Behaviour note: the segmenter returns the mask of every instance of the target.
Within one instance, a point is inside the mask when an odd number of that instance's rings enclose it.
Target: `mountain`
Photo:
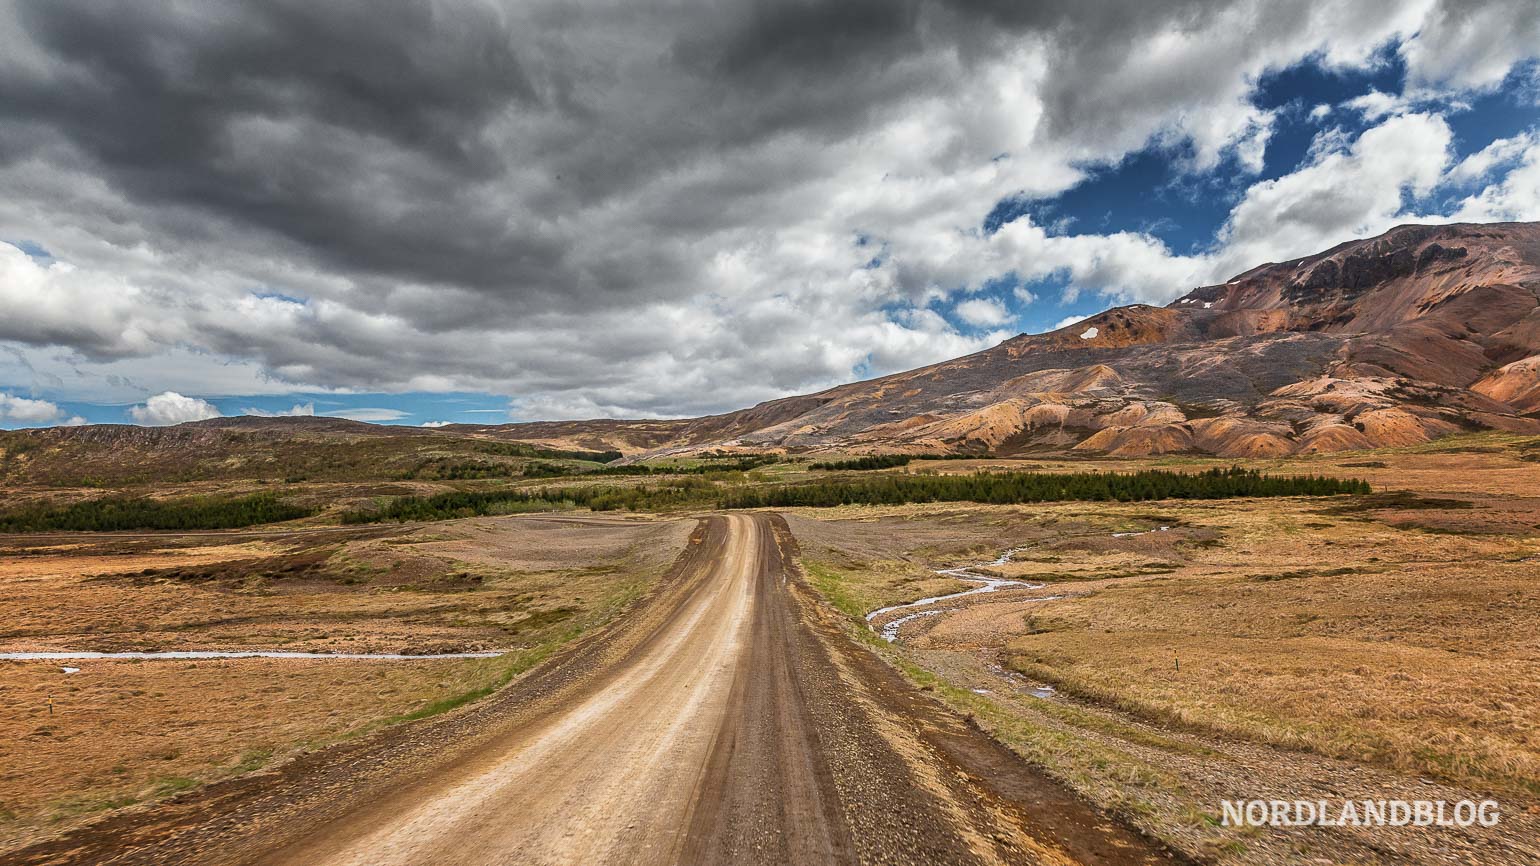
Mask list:
[[[1409,225],[1293,261],[1260,265],[1222,284],[1198,288],[1164,307],[1137,305],[1115,308],[1050,333],[1017,336],[982,352],[922,368],[704,418],[648,421],[603,420],[492,425],[452,425],[429,431],[320,418],[230,418],[152,429],[114,425],[17,432],[0,449],[8,456],[39,445],[76,468],[96,466],[109,451],[111,476],[155,462],[147,455],[186,449],[231,466],[252,460],[255,447],[277,449],[263,458],[273,471],[296,463],[295,452],[325,452],[327,442],[351,443],[325,466],[296,465],[301,476],[352,465],[361,449],[407,467],[428,454],[484,453],[487,439],[532,443],[545,447],[650,454],[729,448],[817,451],[993,452],[1006,454],[1048,450],[1127,456],[1179,452],[1261,457],[1414,444],[1460,431],[1492,430],[1540,434],[1540,223]]]
[[[1138,305],[1116,308],[1050,333],[1018,336],[979,353],[918,369],[701,419],[654,422],[564,422],[500,426],[497,435],[593,447],[645,448],[678,451],[725,446],[822,450],[990,451],[1011,453],[1047,449],[1126,455],[1192,451],[1229,456],[1265,456],[1414,444],[1459,431],[1490,429],[1540,434],[1540,222],[1398,227],[1375,238],[1345,243],[1316,255],[1257,267],[1219,285],[1198,288],[1165,307]]]

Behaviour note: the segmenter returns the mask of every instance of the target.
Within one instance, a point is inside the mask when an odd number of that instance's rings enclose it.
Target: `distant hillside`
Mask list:
[[[1220,285],[1198,288],[1164,308],[1139,305],[1116,308],[1050,333],[1018,336],[982,352],[914,370],[703,418],[655,421],[603,420],[407,429],[320,418],[230,418],[156,429],[109,425],[4,434],[5,466],[34,459],[33,468],[68,464],[72,473],[186,471],[190,461],[203,473],[262,471],[316,476],[354,471],[403,472],[422,460],[485,452],[483,442],[504,441],[568,450],[680,453],[709,449],[1021,453],[1048,450],[1120,455],[1189,452],[1234,456],[1267,456],[1414,444],[1459,431],[1488,429],[1540,434],[1540,222],[1481,225],[1404,226],[1294,261],[1262,265]]]
[[[1016,337],[976,354],[907,372],[688,422],[667,422],[671,448],[729,445],[818,449],[1021,452],[1048,449],[1128,455],[1174,452],[1261,456],[1414,444],[1461,430],[1540,431],[1540,223],[1405,227],[1293,261],[1259,266],[1223,284],[1196,289],[1164,308],[1139,305],[1117,308],[1051,333]],[[506,426],[502,434],[560,438],[584,424]]]
[[[76,487],[113,487],[136,484],[242,480],[301,481],[435,480],[521,476],[530,462],[598,465],[619,455],[588,449],[557,449],[510,440],[482,428],[436,429],[370,424],[342,419],[313,417],[266,418],[246,416],[193,422],[169,427],[97,425],[0,432],[0,483]]]

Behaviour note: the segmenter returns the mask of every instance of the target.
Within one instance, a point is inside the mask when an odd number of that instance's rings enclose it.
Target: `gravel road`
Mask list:
[[[842,631],[838,617],[809,592],[795,569],[795,542],[783,521],[772,515],[737,514],[704,518],[675,567],[641,605],[609,627],[591,635],[501,692],[460,712],[307,755],[274,771],[207,787],[150,809],[119,814],[72,834],[0,857],[5,863],[161,863],[391,866],[395,864],[875,864],[1170,863],[1170,856],[1077,800],[908,682]]]

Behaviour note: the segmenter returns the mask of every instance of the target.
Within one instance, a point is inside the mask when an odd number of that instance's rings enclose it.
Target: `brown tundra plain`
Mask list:
[[[1057,785],[1163,856],[1213,862],[1531,862],[1540,815],[1540,645],[1534,625],[1540,618],[1540,439],[1488,432],[1395,449],[1238,462],[1261,472],[1364,479],[1370,495],[988,505],[967,502],[767,509],[781,524],[780,576],[822,642],[836,641],[894,671],[905,688],[1011,751],[1042,785]],[[283,525],[214,531],[21,533],[4,538],[4,652],[266,651],[422,658],[21,659],[0,662],[7,760],[0,781],[4,841],[16,862],[60,862],[134,838],[173,838],[186,830],[164,816],[206,811],[339,759],[454,722],[541,671],[560,671],[618,625],[658,607],[715,511],[710,495],[834,478],[866,483],[881,476],[1160,470],[1194,472],[1237,463],[1197,457],[918,460],[870,472],[813,468],[814,459],[786,455],[746,470],[717,458],[662,460],[649,475],[608,478],[606,489],[677,493],[617,511],[555,504],[549,510],[424,521],[355,523],[351,509],[380,500],[380,481],[299,480],[282,486],[289,500],[334,503]],[[1280,798],[1497,800],[1503,819],[1495,829],[1225,827],[1223,800]],[[227,478],[148,488],[152,498],[240,496],[270,484]],[[391,493],[522,489],[569,482],[511,479],[412,482]],[[19,486],[17,500],[98,496],[90,488]],[[1085,852],[1058,837],[1019,848],[1076,859]]]

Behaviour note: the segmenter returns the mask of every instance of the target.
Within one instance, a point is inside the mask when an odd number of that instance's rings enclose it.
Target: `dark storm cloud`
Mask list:
[[[769,98],[796,91],[807,103],[804,121],[838,123],[865,101],[850,98],[842,105],[823,102],[831,90],[848,95],[879,78],[895,86],[890,98],[945,83],[904,76],[906,65],[933,53],[951,56],[963,64],[992,57],[1025,37],[1038,37],[1052,59],[1046,89],[1046,123],[1054,134],[1100,136],[1128,105],[1105,105],[1102,94],[1138,94],[1138,98],[1166,103],[1202,87],[1197,69],[1152,91],[1149,80],[1105,84],[1122,76],[1130,47],[1166,31],[1199,31],[1221,12],[1239,5],[1229,0],[1164,0],[1132,4],[1123,0],[1045,0],[1036,3],[1007,0],[801,0],[726,4],[702,29],[682,39],[675,51],[682,62]],[[1297,28],[1307,11],[1301,4],[1261,5],[1235,25],[1260,45]],[[937,67],[928,64],[922,71],[933,75]]]
[[[1247,101],[1257,74],[1313,55],[1350,63],[1423,28],[1432,45],[1413,66],[1432,71],[1476,45],[1493,3],[1426,20],[1397,2],[1045,0],[747,0],[673,3],[521,0],[229,0],[0,0],[0,240],[34,240],[65,264],[42,263],[0,243],[0,298],[8,303],[0,341],[66,349],[93,359],[162,358],[172,350],[247,360],[281,379],[323,386],[485,390],[532,396],[553,412],[714,410],[845,379],[854,371],[917,364],[977,348],[999,335],[959,331],[942,316],[947,304],[991,277],[1038,268],[1096,279],[1088,288],[1157,300],[1203,266],[1141,237],[1046,238],[1022,225],[991,242],[976,231],[996,199],[1053,195],[1076,182],[1084,165],[1115,161],[1157,139],[1209,161],[1265,141],[1269,118]],[[1526,32],[1497,34],[1501,58],[1527,56]]]
[[[720,4],[657,14],[652,20],[678,32],[662,62],[630,64],[592,53],[591,34],[628,23],[626,11],[578,7],[564,15],[532,3],[501,9],[478,3],[273,1],[217,4],[65,1],[18,5],[23,31],[50,60],[44,69],[0,78],[0,112],[8,139],[32,144],[6,153],[11,161],[58,147],[75,151],[105,180],[141,206],[162,203],[212,214],[234,232],[264,232],[348,273],[488,290],[502,299],[556,305],[597,295],[614,304],[636,289],[653,298],[697,290],[668,245],[616,236],[617,249],[573,261],[571,239],[552,222],[626,194],[655,198],[657,229],[710,225],[724,206],[753,198],[781,178],[739,177],[746,190],[647,190],[657,175],[797,130],[821,138],[848,137],[912,100],[956,88],[959,73],[952,61],[966,46],[987,56],[1026,32],[1050,33],[1055,70],[1046,81],[1047,124],[1066,135],[1080,126],[1099,136],[1147,91],[1116,88],[1122,100],[1093,105],[1096,77],[1115,74],[1131,39],[1201,20],[1209,3],[924,3],[919,0],[825,0]],[[186,233],[185,216],[167,213],[162,230]],[[1155,106],[1182,97],[1180,81]],[[645,40],[654,24],[637,23],[635,39]],[[646,236],[651,225],[612,227]]]
[[[756,0],[738,6],[724,5],[719,21],[706,33],[693,34],[680,40],[676,55],[687,64],[700,64],[713,72],[741,82],[778,85],[787,77],[807,85],[820,86],[830,76],[838,76],[872,64],[887,65],[902,53],[922,47],[916,30],[921,5],[913,0],[793,0]]]
[[[560,259],[560,247],[546,239],[508,232],[506,216],[464,199],[460,188],[499,182],[505,170],[503,143],[487,139],[487,126],[508,112],[545,110],[513,47],[514,33],[496,10],[472,5],[441,7],[425,2],[273,2],[213,5],[124,2],[49,2],[19,6],[20,24],[52,62],[35,74],[0,78],[0,111],[5,127],[52,133],[28,137],[39,148],[61,145],[77,150],[117,187],[138,202],[191,206],[301,243],[344,266],[419,279],[484,283],[500,272],[547,273]],[[242,153],[259,131],[271,132],[285,144],[259,154]]]
[[[308,114],[349,129],[381,137],[448,162],[473,165],[477,143],[467,138],[485,119],[512,104],[536,102],[536,96],[514,53],[506,26],[492,11],[468,4],[447,15],[422,2],[275,2],[190,6],[135,2],[59,2],[22,5],[19,15],[29,34],[62,64],[85,75],[60,75],[45,81],[7,81],[8,106],[30,109],[71,126],[77,137],[110,161],[149,164],[216,153],[223,115],[240,111],[276,116]],[[95,115],[93,124],[83,124],[81,114]]]

